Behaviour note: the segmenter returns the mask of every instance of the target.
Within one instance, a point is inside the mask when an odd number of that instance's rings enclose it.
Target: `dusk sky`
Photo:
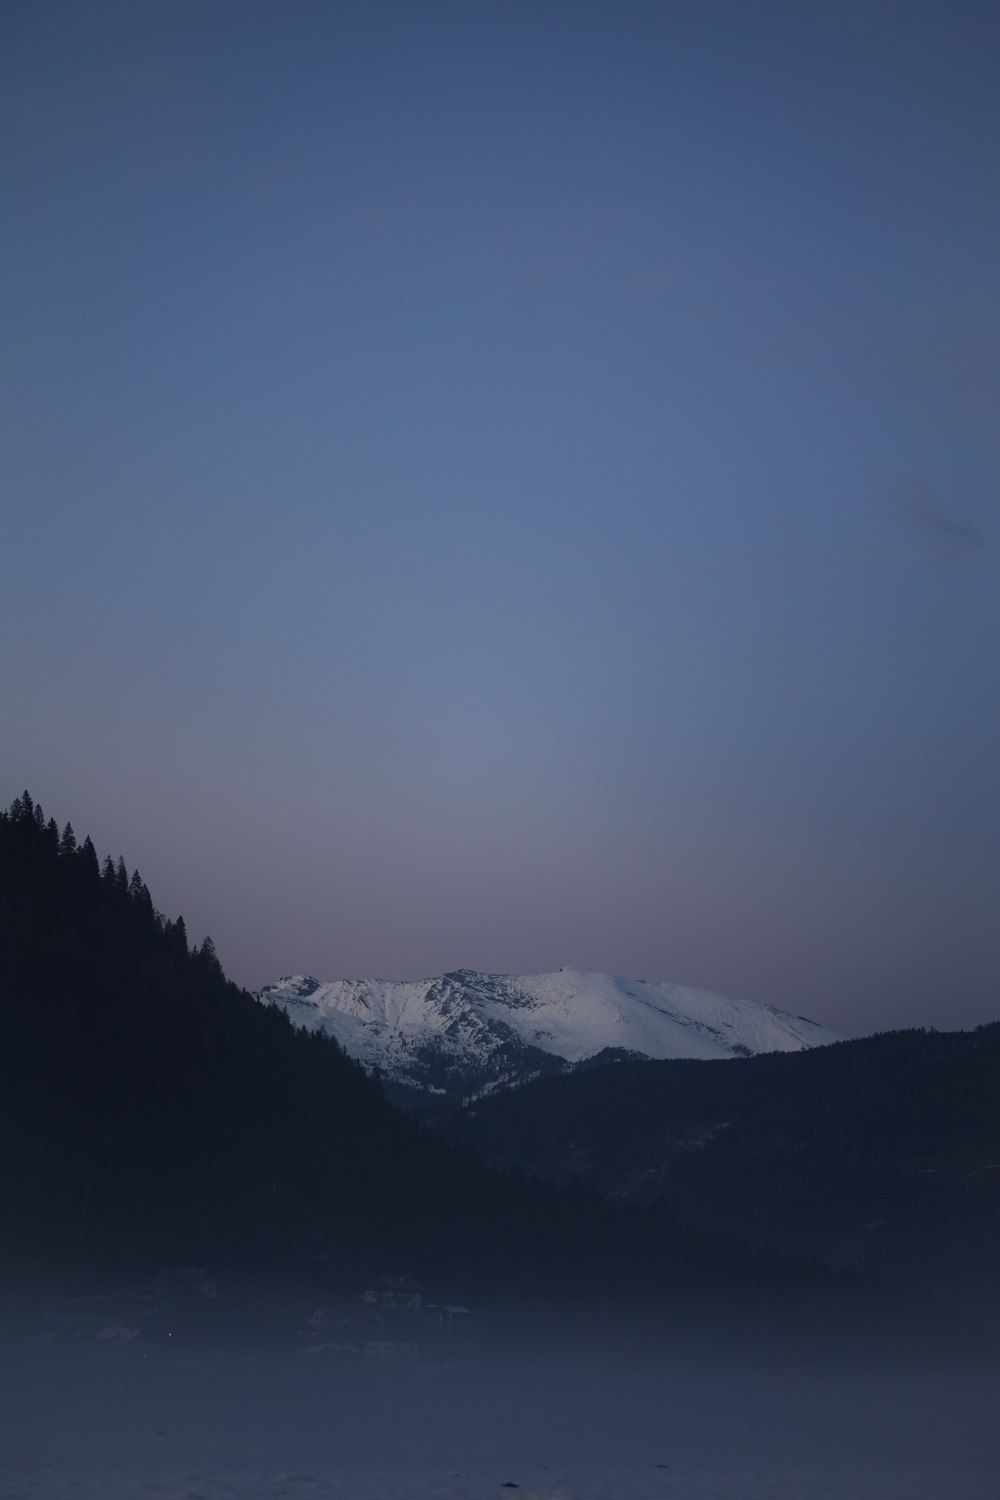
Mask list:
[[[984,2],[466,0],[462,3],[9,0],[0,19],[3,239],[0,803],[28,788],[49,813],[142,873],[159,908],[213,939],[229,975],[253,988],[289,973],[416,978],[460,967],[527,973],[567,966],[691,984],[773,1003],[849,1032],[912,1024],[954,1027],[1000,1018],[1000,7]]]

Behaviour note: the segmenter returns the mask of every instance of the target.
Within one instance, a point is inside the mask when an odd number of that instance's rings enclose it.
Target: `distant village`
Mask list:
[[[437,1349],[455,1340],[467,1340],[476,1329],[476,1321],[471,1310],[462,1305],[428,1302],[424,1286],[408,1275],[380,1275],[367,1281],[360,1295],[360,1316],[318,1309],[307,1319],[307,1328],[315,1341],[307,1350],[316,1354],[325,1349],[357,1355],[372,1364],[403,1365],[415,1363],[421,1355],[421,1348],[429,1345]]]
[[[276,1302],[198,1267],[160,1271],[150,1282],[53,1303],[36,1310],[42,1315],[38,1335],[44,1344],[92,1339],[109,1348],[124,1347],[136,1341],[178,1348],[195,1339],[262,1337],[284,1343],[291,1339],[302,1355],[359,1361],[369,1366],[408,1366],[421,1360],[446,1358],[474,1336],[478,1324],[472,1311],[462,1304],[428,1301],[425,1287],[408,1274],[381,1274],[368,1277],[353,1296],[340,1294],[329,1297],[304,1314],[284,1297]]]

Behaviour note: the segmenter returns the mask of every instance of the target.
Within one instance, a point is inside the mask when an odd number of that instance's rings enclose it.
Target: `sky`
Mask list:
[[[1000,292],[1000,11],[968,0],[365,1],[7,0],[0,23],[3,338],[0,342],[0,803],[28,789],[50,815],[141,872],[159,908],[214,941],[228,974],[253,989],[287,973],[418,978],[461,967],[526,974],[565,966],[701,986],[778,1005],[851,1033],[904,1025],[965,1026],[1000,1018]]]

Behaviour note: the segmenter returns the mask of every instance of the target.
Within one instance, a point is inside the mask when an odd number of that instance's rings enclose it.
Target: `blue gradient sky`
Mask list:
[[[7,803],[26,785],[50,812],[142,871],[159,906],[213,937],[229,973],[252,987],[290,971],[415,977],[461,966],[525,972],[567,965],[692,983],[770,1001],[847,1030],[972,1023],[1000,1016],[1000,513],[1000,111],[996,83],[1000,14],[993,3],[591,3],[11,2],[0,21],[4,201],[0,757]]]

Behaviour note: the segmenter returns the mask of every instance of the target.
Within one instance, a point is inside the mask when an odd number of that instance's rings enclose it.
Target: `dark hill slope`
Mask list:
[[[191,950],[182,921],[159,917],[140,878],[106,860],[102,871],[89,838],[79,847],[69,826],[61,834],[25,793],[0,821],[0,1248],[7,1259],[44,1257],[51,1264],[141,1265],[172,1260],[285,1267],[323,1264],[333,1275],[399,1267],[435,1284],[474,1292],[755,1286],[811,1280],[804,1268],[751,1253],[728,1238],[685,1231],[669,1209],[618,1211],[591,1190],[553,1191],[518,1175],[485,1172],[470,1152],[448,1147],[387,1104],[379,1088],[326,1037],[296,1031],[282,1012],[261,1005],[226,980],[210,942]]]
[[[475,1145],[488,1163],[516,1165],[556,1182],[579,1178],[619,1202],[670,1203],[687,1222],[734,1232],[758,1244],[769,1243],[894,1275],[916,1276],[943,1287],[968,1276],[994,1280],[1000,1260],[1000,1024],[969,1033],[895,1032],[803,1052],[724,1062],[679,1061],[630,1063],[536,1083],[439,1120],[441,1132]]]

